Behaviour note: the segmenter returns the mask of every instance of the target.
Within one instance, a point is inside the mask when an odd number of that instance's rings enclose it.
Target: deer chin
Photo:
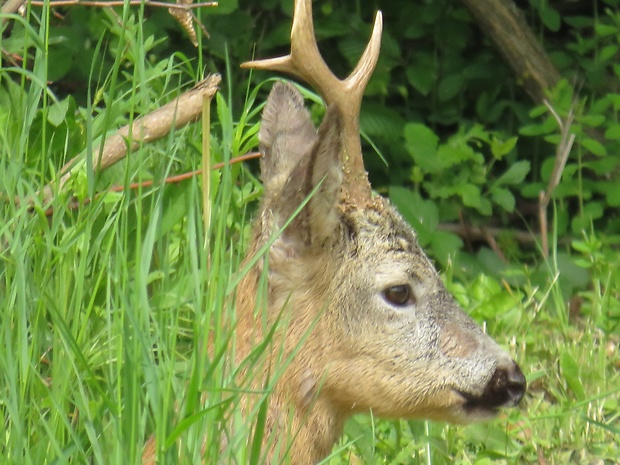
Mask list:
[[[465,418],[465,422],[481,421],[493,419],[499,414],[500,408],[505,405],[496,405],[487,403],[483,398],[471,395],[467,393],[456,391],[456,392],[461,398],[460,413]]]
[[[415,418],[428,419],[463,425],[475,422],[491,420],[497,416],[502,406],[490,405],[481,402],[476,396],[451,388],[442,395],[442,404],[429,409],[416,412]]]
[[[496,417],[502,408],[514,407],[516,404],[514,400],[508,397],[492,396],[490,397],[484,393],[480,395],[475,395],[454,389],[454,395],[459,397],[457,418],[455,423],[468,423],[478,421],[490,420]]]
[[[428,419],[432,420],[464,425],[475,422],[491,420],[497,416],[502,408],[513,406],[512,401],[498,402],[485,398],[483,394],[476,395],[462,391],[454,387],[447,387],[435,396],[436,403],[431,401],[426,405],[415,409],[414,418]]]

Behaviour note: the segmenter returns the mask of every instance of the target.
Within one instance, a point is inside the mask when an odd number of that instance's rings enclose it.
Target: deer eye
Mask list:
[[[397,306],[401,307],[415,302],[415,297],[411,288],[409,285],[398,285],[386,288],[383,292],[383,296],[386,301],[391,304]]]

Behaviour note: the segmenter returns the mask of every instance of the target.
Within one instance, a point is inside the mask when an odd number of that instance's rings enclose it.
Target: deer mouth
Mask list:
[[[479,396],[475,396],[465,392],[457,391],[459,395],[463,398],[464,402],[462,406],[463,411],[470,417],[493,417],[498,415],[500,408],[504,406],[504,402],[498,403],[494,401],[489,402],[489,400]]]

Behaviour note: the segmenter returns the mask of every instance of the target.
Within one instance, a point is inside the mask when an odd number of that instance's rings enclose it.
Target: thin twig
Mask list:
[[[196,22],[203,33],[205,37],[210,38],[210,33],[209,33],[204,25],[198,18],[194,11],[190,11],[193,20]]]
[[[574,109],[575,105],[573,104],[566,118],[562,119],[552,106],[548,100],[544,99],[544,104],[556,121],[560,130],[561,139],[558,145],[557,144],[555,161],[552,173],[550,177],[546,191],[539,192],[539,222],[542,246],[542,252],[545,259],[549,254],[548,226],[547,215],[547,208],[552,196],[554,190],[558,186],[573,144],[575,139],[575,134],[570,132],[574,118]]]
[[[505,229],[494,227],[484,227],[461,223],[443,223],[438,225],[437,229],[441,231],[449,232],[457,235],[467,241],[483,241],[489,243],[489,237],[495,238],[501,235],[509,236],[521,244],[531,245],[535,245],[539,239],[534,233],[520,230]],[[493,245],[489,244],[492,249]]]
[[[143,188],[151,187],[154,183],[154,180],[144,180],[146,181],[132,183],[126,187],[122,185],[114,185],[102,192],[96,194],[94,199],[111,192],[124,192],[126,189],[134,191]],[[260,157],[260,152],[250,152],[243,155],[235,157],[226,162],[217,163],[211,166],[211,171],[215,171],[224,167],[239,163]],[[197,170],[168,177],[163,180],[162,184],[176,184],[191,178],[202,174],[203,170]],[[90,198],[87,198],[81,201],[73,200],[68,206],[69,210],[73,210],[89,204],[94,200]],[[45,212],[45,216],[51,216],[54,212],[54,208],[50,207]]]
[[[508,262],[503,252],[499,246],[495,238],[489,231],[485,229],[484,233],[486,234],[484,236],[487,243],[491,249],[504,263]]]
[[[548,100],[542,101],[555,119],[561,132],[561,140],[556,150],[556,158],[553,170],[543,199],[546,207],[550,201],[552,193],[558,185],[572,147],[576,134],[570,133],[571,127],[574,120],[574,103],[572,106],[565,120],[562,119],[551,105]]]
[[[548,227],[547,214],[547,207],[548,203],[545,203],[545,193],[542,191],[540,191],[539,196],[539,224],[541,240],[541,244],[542,254],[544,258],[548,258],[549,252]]]
[[[131,0],[127,2],[120,0],[99,1],[95,0],[50,0],[49,2],[45,0],[31,0],[30,4],[34,6],[44,6],[49,3],[49,7],[70,6],[88,6],[104,8],[108,7],[123,6],[127,3],[132,6],[138,6],[143,5],[152,7],[178,9],[185,10],[189,10],[206,7],[217,7],[219,3],[215,1],[207,2],[202,2],[190,4],[181,4],[152,0]]]

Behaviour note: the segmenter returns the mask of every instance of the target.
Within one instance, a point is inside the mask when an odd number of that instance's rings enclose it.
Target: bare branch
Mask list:
[[[555,86],[560,81],[560,74],[527,23],[523,14],[512,0],[461,0],[475,18],[483,32],[489,35],[495,43],[506,62],[512,69],[519,83],[534,102],[541,103],[547,91]]]
[[[124,6],[126,2],[119,0],[100,1],[96,0],[51,0],[48,2],[45,0],[30,0],[30,4],[34,6],[43,6],[49,3],[49,7],[72,6],[87,6],[105,8],[119,6]],[[188,4],[181,4],[152,0],[131,0],[127,3],[132,6],[138,6],[143,5],[151,7],[166,8],[178,10],[189,10],[206,7],[218,7],[218,1],[203,2]]]

